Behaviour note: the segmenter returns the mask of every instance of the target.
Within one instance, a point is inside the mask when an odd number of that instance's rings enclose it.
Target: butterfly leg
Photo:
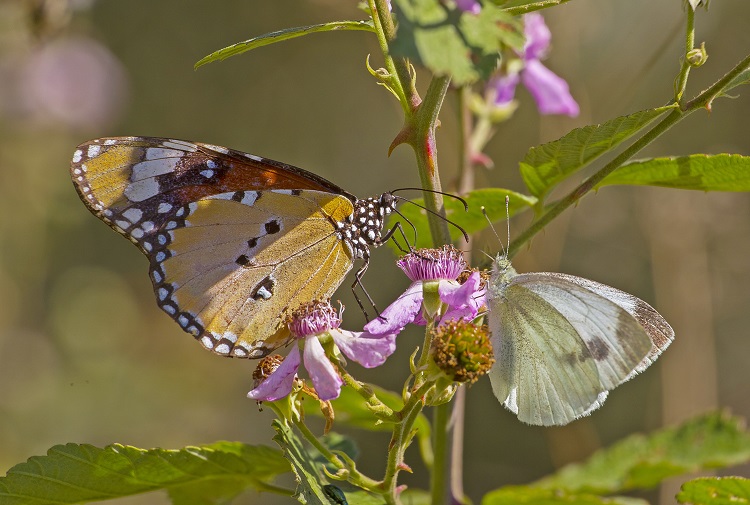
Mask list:
[[[411,245],[406,237],[400,221],[399,221],[380,238],[380,245],[388,241],[388,240],[392,240],[399,250],[404,253],[409,253],[414,252],[414,247]],[[396,239],[393,235],[394,235],[396,231],[399,231],[402,237],[408,248],[409,249],[404,249]],[[410,221],[409,223],[414,230],[415,236],[415,243],[416,241],[416,229]]]
[[[375,303],[362,283],[362,279],[369,265],[369,255],[367,255],[363,258],[364,262],[363,265],[359,268],[355,274],[355,280],[351,287],[353,295],[360,308],[364,315],[367,322],[371,321],[369,315],[355,289],[359,285],[363,292],[369,303],[375,311],[378,317],[382,317]]]

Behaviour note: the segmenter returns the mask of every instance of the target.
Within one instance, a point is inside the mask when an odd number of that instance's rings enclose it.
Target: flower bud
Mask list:
[[[708,57],[707,53],[705,49],[705,42],[701,44],[700,48],[695,48],[687,53],[686,58],[689,64],[693,67],[699,67],[703,65],[706,61]]]

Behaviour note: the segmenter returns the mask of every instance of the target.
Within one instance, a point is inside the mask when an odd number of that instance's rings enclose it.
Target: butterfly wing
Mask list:
[[[330,298],[352,266],[352,252],[337,235],[333,224],[352,212],[352,204],[347,198],[318,191],[296,190],[276,190],[265,192],[242,192],[226,193],[205,198],[181,208],[182,212],[166,224],[156,241],[158,246],[151,263],[151,276],[160,306],[207,348],[220,354],[241,357],[261,357],[290,340],[285,320],[290,311],[311,300]]]
[[[592,281],[562,274],[533,273],[513,276],[500,291],[495,290],[490,299],[489,323],[498,360],[490,373],[493,389],[497,397],[525,423],[541,425],[563,425],[599,407],[606,397],[607,392],[645,368],[671,341],[673,334],[668,324],[646,303],[626,293]],[[496,273],[491,282],[500,283]],[[641,321],[652,321],[646,327]]]
[[[301,303],[331,296],[352,266],[352,250],[337,233],[337,225],[353,214],[353,197],[326,180],[296,167],[221,147],[162,138],[124,137],[92,140],[76,148],[70,173],[79,195],[90,210],[117,231],[135,243],[150,260],[152,281],[159,306],[208,348],[220,354],[242,357],[261,357],[290,339],[283,319]]]
[[[97,139],[78,145],[71,164],[71,176],[79,196],[91,211],[116,231],[131,240],[148,256],[154,249],[153,238],[175,209],[208,196],[243,190],[301,189],[324,191],[345,196],[352,200],[356,199],[341,188],[314,174],[293,166],[222,147],[171,139],[146,137],[115,137]]]

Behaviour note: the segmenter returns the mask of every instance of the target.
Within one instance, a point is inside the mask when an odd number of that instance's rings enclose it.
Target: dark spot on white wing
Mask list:
[[[297,196],[301,195],[302,191],[302,190],[297,189],[293,189],[292,191],[291,189],[291,195],[296,196]]]
[[[243,191],[236,191],[232,196],[232,200],[237,202],[241,202],[245,195],[245,192]]]
[[[259,237],[256,237],[249,239],[247,242],[249,248],[252,249],[256,247],[258,243]]]
[[[257,301],[266,300],[270,299],[273,295],[276,283],[276,281],[269,275],[263,279],[255,286],[251,292],[251,297]]]
[[[279,221],[274,219],[265,223],[265,229],[267,234],[274,234],[278,233],[281,229],[281,227]]]
[[[610,352],[609,346],[607,344],[604,340],[597,336],[594,336],[589,339],[587,343],[588,348],[593,358],[598,361],[604,361],[609,356]]]
[[[251,260],[250,259],[247,255],[244,254],[240,256],[234,261],[239,265],[245,267],[251,264]]]

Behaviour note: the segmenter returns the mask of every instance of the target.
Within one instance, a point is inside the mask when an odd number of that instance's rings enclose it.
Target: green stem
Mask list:
[[[713,85],[692,100],[673,110],[650,130],[614,159],[547,210],[544,214],[511,243],[508,248],[508,255],[511,259],[522,246],[567,208],[575,204],[584,196],[593,189],[608,175],[680,121],[702,107],[710,110],[713,100],[722,95],[730,83],[741,74],[750,68],[750,54]]]
[[[378,41],[385,60],[386,67],[391,76],[397,77],[391,81],[397,88],[397,92],[400,96],[400,101],[406,117],[410,118],[419,105],[421,101],[412,78],[410,63],[404,58],[393,58],[390,53],[389,45],[396,37],[396,28],[389,10],[387,0],[369,0],[369,6],[373,16],[373,20]]]
[[[334,466],[338,469],[344,469],[345,467],[344,463],[324,445],[320,441],[309,429],[303,421],[299,419],[294,419],[294,424],[307,441],[312,445]]]
[[[431,478],[431,504],[438,505],[446,503],[446,483],[447,467],[449,462],[447,441],[449,432],[448,425],[450,417],[451,402],[447,402],[434,407],[433,432],[434,461]]]
[[[339,365],[339,372],[345,383],[357,392],[367,403],[371,410],[379,419],[390,422],[397,422],[399,420],[393,410],[382,402],[371,388],[355,379],[344,369]]]
[[[413,436],[412,428],[423,407],[423,398],[433,383],[425,383],[413,393],[400,412],[402,421],[394,426],[390,443],[385,476],[382,486],[385,492],[384,496],[388,505],[399,504],[396,492],[397,477],[403,463],[403,456]]]
[[[440,110],[450,83],[450,77],[434,77],[431,81],[424,99],[419,107],[411,128],[411,135],[407,142],[411,145],[415,152],[420,179],[422,187],[434,191],[442,191],[437,160],[437,149],[435,139],[435,131]],[[428,220],[434,245],[449,244],[451,240],[448,225],[446,221],[428,213]],[[430,210],[444,216],[443,197],[438,193],[424,192],[425,205]]]
[[[681,69],[675,84],[675,102],[679,103],[682,98],[687,85],[688,77],[690,72],[691,66],[688,60],[687,55],[694,47],[695,32],[694,27],[695,14],[691,6],[686,6],[687,16],[686,41],[685,53],[682,58],[682,64]]]

